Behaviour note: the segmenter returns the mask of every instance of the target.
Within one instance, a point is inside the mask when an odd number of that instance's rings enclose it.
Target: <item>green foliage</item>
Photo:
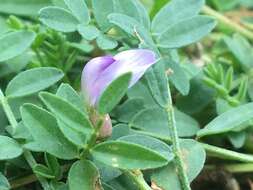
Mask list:
[[[86,5],[84,0],[64,0],[64,1],[67,6],[71,11],[74,16],[78,19],[80,23],[87,24],[89,23],[90,19],[89,11],[87,5]]]
[[[22,148],[16,141],[9,137],[5,136],[0,136],[0,149],[1,151],[0,160],[6,160],[15,158],[21,155],[23,151]]]
[[[95,26],[91,25],[90,26],[88,25],[89,26],[83,25],[78,25],[78,31],[82,36],[85,39],[90,41],[96,39],[98,37],[99,33],[99,31]]]
[[[69,103],[63,99],[55,95],[45,92],[40,92],[40,97],[49,110],[54,114],[57,119],[57,122],[62,132],[68,140],[81,147],[85,146],[87,140],[93,131],[93,128],[90,122],[87,118],[87,116]]]
[[[10,189],[10,185],[8,181],[5,176],[1,173],[0,174],[0,188],[3,190],[9,190]]]
[[[66,32],[72,32],[77,30],[77,25],[79,22],[76,17],[69,12],[69,11],[62,8],[56,7],[47,7],[40,10],[40,21],[47,26],[59,31]]]
[[[144,109],[136,114],[131,120],[129,125],[134,129],[142,130],[146,133],[151,134],[160,138],[166,139],[170,139],[170,135],[169,131],[165,128],[164,127],[167,123],[167,113],[161,109],[156,107],[154,107],[150,108]],[[178,135],[182,137],[191,136],[195,135],[198,130],[199,129],[198,124],[194,119],[187,115],[177,110],[176,109],[175,116],[175,117],[177,124]],[[149,116],[152,115],[152,117]],[[157,127],[152,127],[155,126]]]
[[[2,62],[15,57],[22,54],[26,50],[30,47],[35,38],[35,34],[33,32],[23,31],[17,31],[19,32],[14,32],[4,35],[0,37],[0,62]]]
[[[88,190],[93,190],[97,188],[102,188],[100,187],[99,178],[99,173],[96,167],[92,162],[88,161],[76,161],[72,166],[69,172],[68,178],[69,184],[69,189],[72,190],[78,190],[84,188]],[[82,180],[85,179],[87,180]]]
[[[172,190],[209,189],[214,186],[224,190],[231,187],[223,187],[216,179],[227,182],[232,181],[235,187],[245,188],[252,176],[243,174],[252,172],[253,152],[252,143],[253,95],[252,62],[253,58],[252,43],[253,36],[251,18],[242,16],[249,14],[253,5],[250,0],[218,1],[214,0],[200,0],[42,0],[0,0],[0,190],[16,189],[53,190],[103,190],[146,190],[155,189]],[[129,87],[130,83],[142,69],[136,67],[131,73],[122,72],[121,76],[110,82],[93,105],[86,97],[89,92],[81,78],[83,69],[91,59],[94,67],[103,64],[100,70],[89,73],[86,80],[94,80],[95,85],[90,87],[95,91],[99,85],[96,77],[103,77],[100,71],[109,68],[114,64],[118,64],[119,60],[113,62],[112,57],[120,52],[138,48],[151,50],[155,53],[156,62],[134,86]],[[113,63],[103,63],[92,58],[107,56]],[[118,74],[116,70],[110,77],[115,78]],[[214,9],[230,12],[218,12]],[[239,5],[245,8],[238,9]]]
[[[79,156],[77,147],[76,147],[66,139],[63,134],[60,130],[57,123],[56,118],[51,114],[45,110],[30,104],[26,104],[21,108],[21,112],[22,118],[26,127],[27,127],[32,136],[35,141],[36,142],[34,142],[40,151],[45,151],[59,158],[64,159],[71,159],[76,158]]]
[[[177,23],[183,20],[185,20],[195,16],[199,13],[201,9],[204,4],[204,0],[191,0],[187,1],[183,0],[179,0],[177,1],[172,1],[166,4],[155,16],[152,22],[152,31],[156,34],[160,34],[167,30],[168,28]]]
[[[124,136],[118,139],[118,140],[127,142],[132,143],[143,146],[152,150],[158,153],[168,159],[168,161],[170,161],[172,160],[174,156],[170,147],[165,143],[159,140],[148,136],[142,135],[130,135],[128,136]]]
[[[185,166],[187,169],[187,174],[191,182],[199,173],[202,169],[204,165],[206,155],[204,150],[202,146],[195,141],[193,140],[184,140],[180,142],[180,145],[182,149],[182,154],[187,155],[186,159],[184,160],[185,164]],[[169,163],[168,165],[159,169],[155,169],[157,170],[152,174],[151,178],[154,183],[166,190],[169,190],[172,185],[175,190],[181,190],[180,181],[176,173],[175,164],[173,163]],[[199,156],[194,156],[197,155]]]
[[[252,108],[253,104],[251,103],[247,103],[249,104],[242,105],[236,108],[234,108],[222,114],[217,117],[206,126],[197,133],[198,137],[202,137],[207,135],[211,135],[229,132],[230,131],[238,131],[243,130],[246,126],[247,128],[251,119],[252,121]]]
[[[0,11],[1,13],[10,14],[14,14],[24,16],[35,16],[37,15],[39,10],[44,7],[52,4],[50,0],[2,0],[0,3]]]
[[[166,158],[162,155],[150,149],[146,148],[143,146],[138,145],[121,141],[110,141],[108,142],[102,143],[94,147],[91,151],[92,156],[97,160],[103,163],[113,167],[124,169],[147,169],[160,167],[166,165],[168,162],[168,158]],[[132,151],[127,151],[130,150]]]
[[[45,68],[38,68],[25,71],[20,73],[10,81],[6,89],[6,95],[9,97],[20,97],[29,95],[40,91],[41,90],[45,89],[59,81],[63,76],[63,75],[62,71],[54,68],[47,68],[43,67]]]
[[[112,14],[114,9],[113,4],[113,0],[104,1],[96,0],[92,0],[92,6],[97,23],[102,30],[105,31],[109,29],[112,26],[107,19],[107,17],[111,12]]]
[[[118,103],[124,95],[126,92],[128,88],[132,75],[131,73],[127,73],[120,76],[116,79],[105,89],[100,98],[98,104],[98,111],[102,114],[109,113]]]
[[[158,46],[164,48],[178,48],[195,42],[200,40],[201,38],[205,36],[212,31],[215,26],[215,22],[212,18],[204,16],[194,16],[196,17],[189,18],[175,24],[170,27],[166,30],[159,36],[157,40],[158,42]]]
[[[81,111],[86,113],[87,112],[85,108],[84,104],[81,98],[73,88],[68,84],[62,83],[58,89],[57,88],[57,92],[56,95],[60,97],[66,101],[70,103]]]

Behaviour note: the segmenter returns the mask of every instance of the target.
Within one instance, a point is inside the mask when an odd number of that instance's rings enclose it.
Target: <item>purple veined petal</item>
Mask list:
[[[102,57],[98,57],[91,60],[86,64],[83,70],[81,80],[81,87],[83,92],[84,92],[88,102],[92,102],[92,95],[90,92],[94,91],[92,89],[95,82],[104,70],[113,63],[115,62],[115,61],[112,56],[104,56]]]
[[[130,50],[122,52],[113,57],[115,61],[114,63],[110,65],[102,72],[93,85],[92,91],[91,94],[93,98],[94,96],[92,104],[95,105],[96,102],[99,97],[106,88],[110,83],[121,75],[128,72],[132,72],[132,78],[129,87],[133,86],[143,75],[147,69],[153,65],[156,61],[155,55],[152,51],[148,50],[141,49],[139,50]]]

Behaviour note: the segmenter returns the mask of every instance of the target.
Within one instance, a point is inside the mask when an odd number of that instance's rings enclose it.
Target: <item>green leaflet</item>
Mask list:
[[[120,76],[111,83],[105,90],[100,97],[99,101],[98,102],[98,110],[101,114],[105,114],[110,112],[119,102],[121,99],[125,94],[128,88],[132,75],[131,73],[127,73]]]
[[[161,9],[155,16],[152,22],[152,32],[156,34],[160,34],[166,31],[166,29],[172,26],[173,25],[178,23],[183,20],[188,19],[197,15],[200,11],[205,1],[203,0],[172,0],[163,7]]]
[[[6,96],[9,97],[20,97],[25,96],[36,93],[37,92],[41,90],[45,89],[59,81],[59,80],[63,78],[63,74],[61,70],[55,68],[47,67],[43,67],[41,68],[37,68],[24,71],[15,76],[9,83],[6,89]]]
[[[83,189],[88,190],[93,190],[98,188],[100,189],[99,177],[99,173],[97,168],[96,167],[92,162],[86,160],[82,160],[74,163],[70,169],[68,177],[69,187],[70,190],[79,190]]]
[[[218,116],[209,123],[202,129],[197,133],[197,136],[200,137],[217,134],[220,134],[232,131],[239,131],[248,127],[251,122],[253,118],[253,103],[247,103],[249,104],[242,105],[238,107],[231,109],[230,110],[225,112]]]
[[[0,189],[3,190],[9,190],[11,188],[7,178],[0,172]]]
[[[77,18],[80,23],[84,24],[88,24],[90,21],[90,17],[88,8],[84,0],[64,0],[65,3],[71,11],[73,15]]]
[[[34,105],[30,104],[25,104],[21,109],[21,113],[23,121],[25,125],[29,130],[32,136],[36,143],[40,145],[41,151],[45,151],[59,158],[68,160],[69,159],[73,159],[78,157],[79,155],[77,147],[75,146],[66,139],[60,130],[57,124],[57,122],[54,116],[45,110],[42,109]]]
[[[92,156],[97,160],[103,163],[113,167],[124,169],[148,169],[160,167],[166,165],[168,162],[167,158],[164,157],[152,150],[136,144],[118,141],[111,141],[107,142],[101,143],[95,146],[91,151]]]
[[[9,137],[5,136],[0,136],[0,152],[1,152],[0,156],[0,160],[7,160],[15,158],[21,155],[23,151],[21,145],[20,145],[13,139]]]
[[[41,9],[39,13],[39,18],[42,23],[49,27],[58,31],[65,32],[73,32],[77,30],[77,26],[79,23],[78,19],[73,15],[72,14],[72,13],[65,9],[57,7],[46,7],[42,9]]]
[[[10,59],[22,54],[23,53],[31,46],[36,36],[34,32],[26,31],[19,31],[15,32],[11,32],[0,37],[0,62],[2,62]]]
[[[86,115],[78,109],[74,107],[71,103],[69,103],[65,100],[53,94],[52,94],[45,92],[41,92],[40,97],[44,103],[48,108],[55,116],[57,119],[57,121],[61,130],[66,137],[67,138],[72,142],[77,145],[81,147],[84,147],[93,131],[93,127]]]
[[[215,20],[213,18],[205,16],[197,16],[190,18],[177,23],[166,29],[157,39],[158,46],[164,48],[177,48],[185,46],[198,41],[209,33],[213,30],[216,24]]]
[[[1,0],[0,3],[0,12],[2,13],[19,15],[24,16],[37,16],[39,10],[44,7],[47,6],[51,5],[51,1],[49,0]]]

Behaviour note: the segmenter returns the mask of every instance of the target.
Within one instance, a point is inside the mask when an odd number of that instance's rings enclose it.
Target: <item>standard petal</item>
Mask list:
[[[93,83],[91,95],[93,98],[91,103],[95,104],[97,100],[102,93],[110,83],[121,75],[128,72],[132,72],[133,75],[131,81],[129,88],[130,87],[136,83],[143,75],[148,68],[154,64],[156,60],[155,55],[152,51],[148,50],[141,49],[137,50],[130,50],[122,52],[113,57],[116,61],[112,64],[107,67],[100,75],[95,82],[96,83]]]
[[[102,72],[108,68],[111,64],[115,62],[115,61],[112,56],[106,56],[102,57],[98,57],[91,60],[86,64],[84,68],[82,74],[81,83],[82,90],[85,94],[85,95],[88,99],[88,101],[90,101],[94,98],[92,93],[94,84],[96,80],[100,77]]]
[[[133,86],[144,74],[146,70],[154,64],[155,64],[156,60],[156,57],[154,52],[150,50],[144,49],[137,49],[135,50],[130,50],[122,52],[113,57],[115,58],[114,59],[121,65],[119,70],[119,74],[118,76],[124,73],[128,72],[132,72],[133,74],[133,76],[129,87]],[[109,66],[108,69],[110,68]]]

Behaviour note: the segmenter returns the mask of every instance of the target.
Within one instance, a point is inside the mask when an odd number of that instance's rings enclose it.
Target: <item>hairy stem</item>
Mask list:
[[[168,125],[171,136],[172,149],[175,156],[175,162],[179,179],[183,190],[191,190],[191,189],[187,174],[186,173],[186,169],[185,169],[179,144],[179,140],[177,132],[176,123],[175,118],[174,111],[171,94],[168,77],[164,72],[165,77],[167,77],[167,82],[168,100],[166,109],[168,116]],[[160,52],[159,48],[155,47],[151,47],[152,50],[157,54],[160,59],[163,59],[162,53]],[[141,45],[145,40],[141,38],[137,31],[136,32],[136,36],[139,40]],[[147,46],[149,43],[148,41]],[[162,106],[163,108],[165,107],[163,106]]]
[[[12,111],[8,103],[7,98],[6,98],[0,88],[0,101],[2,105],[4,111],[12,128],[12,133],[15,133],[16,129],[18,124]],[[32,154],[28,151],[24,151],[24,156],[30,167],[33,169],[36,164],[37,164]],[[46,179],[42,178],[38,176],[37,177],[38,179],[44,189],[49,189],[49,185]]]
[[[207,6],[204,6],[203,10],[202,8],[202,12],[208,15],[212,16],[217,19],[217,21],[221,23],[222,24],[226,25],[228,27],[232,30],[237,32],[243,35],[248,38],[248,39],[253,40],[253,32],[234,22],[230,19],[216,11]]]
[[[168,126],[170,131],[172,144],[172,149],[175,156],[175,163],[177,168],[178,174],[179,177],[181,182],[182,188],[184,190],[189,190],[191,189],[187,174],[186,175],[186,171],[182,157],[182,156],[179,144],[179,140],[177,132],[176,123],[175,119],[174,110],[172,102],[172,96],[171,98],[170,88],[168,84],[168,105],[166,110],[168,115]]]

